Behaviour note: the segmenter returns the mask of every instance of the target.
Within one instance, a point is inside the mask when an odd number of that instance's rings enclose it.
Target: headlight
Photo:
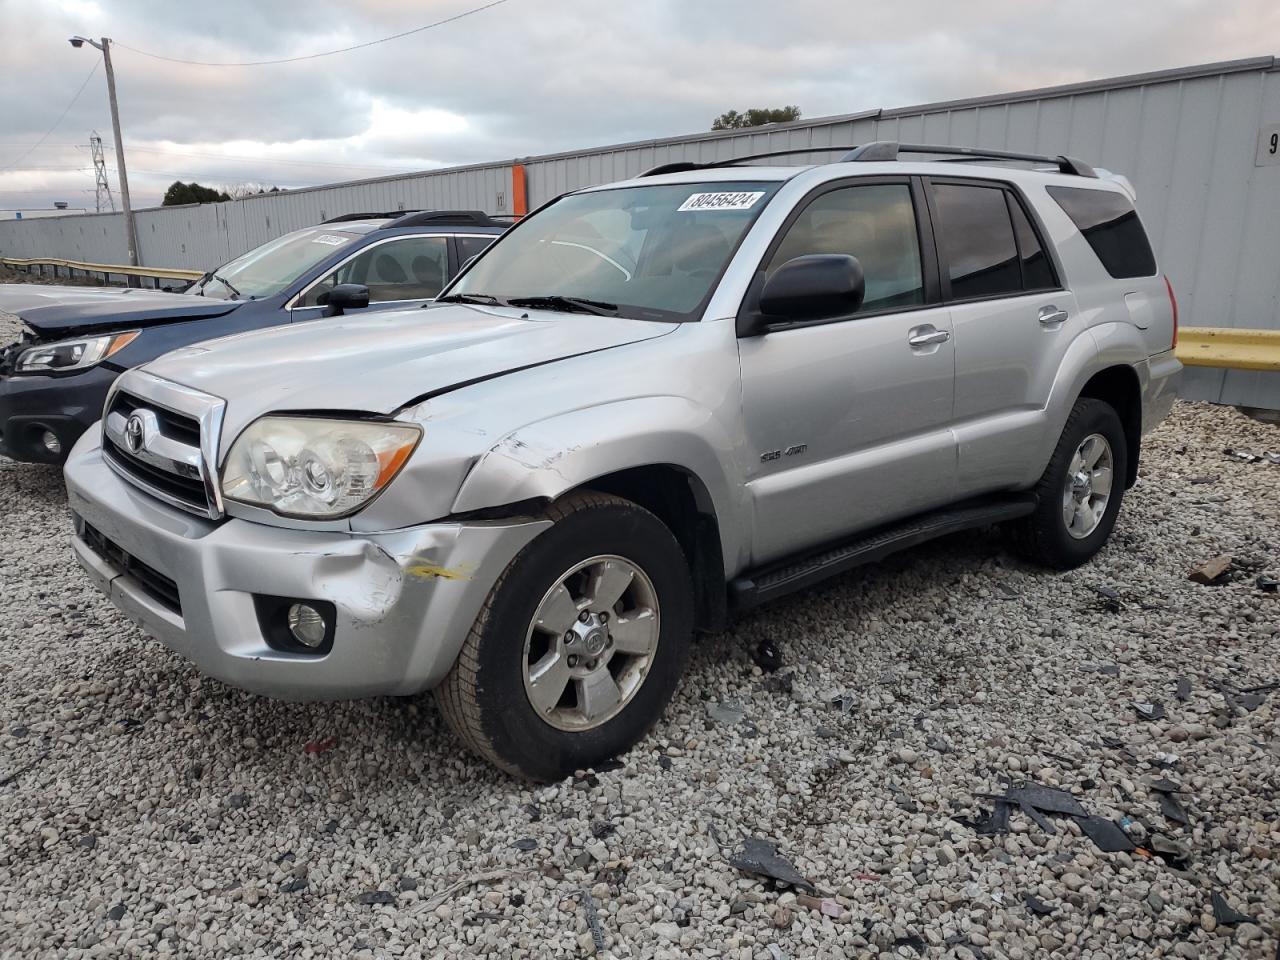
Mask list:
[[[256,421],[243,431],[232,446],[223,471],[222,488],[225,498],[270,509],[279,514],[307,518],[334,518],[353,513],[383,489],[401,469],[421,438],[421,428],[408,424],[313,418],[268,416]]]
[[[29,348],[19,355],[15,369],[17,373],[63,372],[90,368],[127,346],[141,333],[137,330],[126,332],[89,337],[46,344]]]

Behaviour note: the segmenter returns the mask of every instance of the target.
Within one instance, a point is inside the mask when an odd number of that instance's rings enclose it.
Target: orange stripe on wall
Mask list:
[[[525,165],[516,162],[512,166],[512,191],[513,213],[516,217],[522,217],[528,213],[527,198],[527,188]]]

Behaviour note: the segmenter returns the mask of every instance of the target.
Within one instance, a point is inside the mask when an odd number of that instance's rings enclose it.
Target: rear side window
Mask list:
[[[457,236],[460,252],[460,263],[465,264],[485,249],[497,237],[491,236],[468,236]]]
[[[1156,274],[1156,264],[1148,239],[1133,206],[1126,196],[1115,191],[1049,186],[1047,190],[1081,232],[1111,277],[1116,278],[1146,277]]]
[[[1024,287],[1030,291],[1056,288],[1058,284],[1052,265],[1037,235],[1020,203],[1011,196],[1007,196],[1014,224],[1022,267]]]
[[[952,298],[959,300],[1021,294],[1023,289],[1022,273],[1013,226],[1003,188],[955,184],[934,183],[940,247],[948,267]]]

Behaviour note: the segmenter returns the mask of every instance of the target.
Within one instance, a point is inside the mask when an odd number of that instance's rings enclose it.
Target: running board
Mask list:
[[[729,583],[730,607],[735,612],[745,611],[859,566],[878,561],[894,553],[942,536],[1020,518],[1033,512],[1037,501],[1032,493],[995,499],[986,499],[916,516],[854,539],[795,558],[790,558],[743,574]]]

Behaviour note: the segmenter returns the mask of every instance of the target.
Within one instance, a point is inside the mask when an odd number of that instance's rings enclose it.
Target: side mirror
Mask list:
[[[748,309],[738,319],[738,336],[751,336],[765,333],[772,326],[792,322],[846,317],[856,312],[862,304],[865,294],[865,277],[859,261],[851,255],[817,254],[797,257],[782,264],[764,282],[754,310]]]
[[[345,309],[356,309],[368,307],[370,300],[370,290],[365,284],[345,283],[336,285],[328,293],[325,305],[329,307],[329,316],[338,316],[343,314]]]

